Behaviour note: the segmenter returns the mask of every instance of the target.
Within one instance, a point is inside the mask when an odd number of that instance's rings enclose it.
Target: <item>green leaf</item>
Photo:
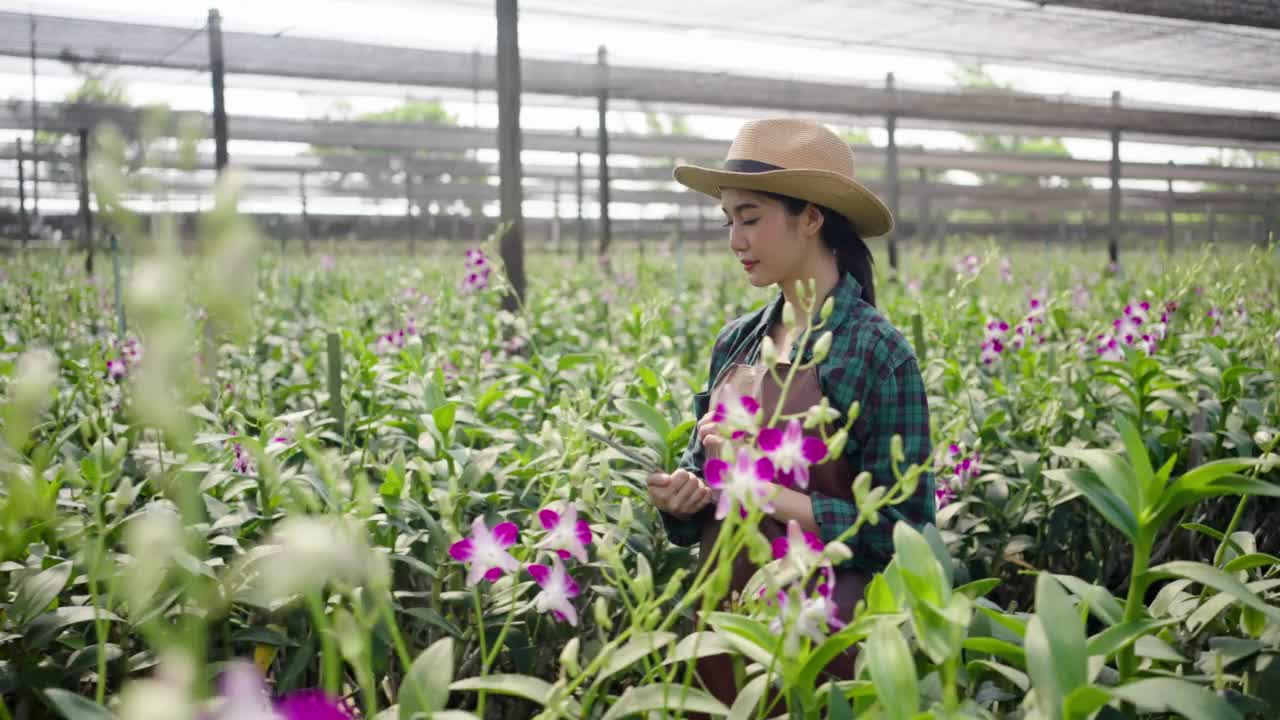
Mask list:
[[[432,416],[439,431],[442,437],[447,439],[455,421],[457,407],[455,403],[450,402],[439,406],[432,410]]]
[[[955,589],[956,593],[965,595],[971,599],[976,599],[984,596],[1000,585],[1000,579],[996,578],[984,578],[979,580],[975,580],[960,586]]]
[[[114,715],[104,707],[78,694],[59,688],[48,688],[43,691],[45,696],[65,720],[114,720]]]
[[[1062,586],[1049,573],[1042,573],[1037,577],[1036,596],[1036,613],[1029,622],[1025,642],[1028,671],[1034,683],[1041,701],[1042,712],[1053,718],[1061,718],[1064,700],[1068,694],[1087,683],[1087,657],[1084,630],[1079,616]]]
[[[1139,638],[1157,629],[1178,622],[1176,618],[1164,618],[1126,621],[1116,624],[1089,638],[1087,646],[1087,651],[1090,656],[1101,656],[1105,658],[1109,658],[1136,641]]]
[[[1126,535],[1133,542],[1137,541],[1139,532],[1137,517],[1131,506],[1127,505],[1121,497],[1106,487],[1093,472],[1081,469],[1055,469],[1045,471],[1044,475],[1051,479],[1073,487],[1081,493],[1106,521]]]
[[[868,656],[867,665],[875,688],[878,700],[887,720],[910,720],[919,709],[919,694],[916,668],[906,641],[897,627],[889,623],[879,623],[864,646]]]
[[[663,665],[688,661],[707,656],[731,652],[733,648],[719,635],[710,631],[702,631],[687,636],[678,643],[673,651],[664,657]]]
[[[794,686],[811,690],[816,684],[819,676],[834,658],[854,644],[866,638],[868,633],[862,623],[856,623],[829,636],[816,648],[812,650],[804,666],[797,675]]]
[[[617,404],[622,412],[640,421],[655,433],[657,438],[664,439],[671,433],[671,425],[662,414],[651,406],[638,400],[630,399],[618,399]]]
[[[454,647],[452,638],[446,637],[437,641],[423,651],[413,662],[400,687],[397,697],[399,708],[399,720],[412,720],[418,713],[430,717],[432,713],[446,708],[454,671]]]
[[[656,389],[659,385],[659,379],[656,373],[647,367],[643,366],[637,366],[636,371],[640,378],[648,387]]]
[[[519,697],[544,705],[549,698],[552,686],[544,680],[526,675],[516,674],[494,674],[455,681],[448,687],[452,691],[484,691],[497,694]],[[577,703],[570,703],[576,712]]]
[[[1188,579],[1231,595],[1244,604],[1264,614],[1274,622],[1280,622],[1280,609],[1267,604],[1261,598],[1233,576],[1221,570],[1205,564],[1187,561],[1173,561],[1150,569],[1146,574],[1149,580],[1153,580],[1168,577],[1179,577]]]
[[[1174,663],[1187,663],[1187,659],[1165,641],[1154,635],[1145,635],[1138,638],[1135,644],[1135,654],[1140,657]]]
[[[1016,666],[1026,667],[1026,654],[1022,648],[1012,643],[995,638],[987,637],[969,637],[964,640],[963,646],[965,650],[992,655],[1000,658]]]
[[[990,670],[1003,677],[1024,693],[1030,688],[1030,680],[1024,672],[1000,663],[982,659],[968,662],[965,667],[970,676],[976,677],[982,669]]]
[[[1111,696],[1104,688],[1086,685],[1075,689],[1064,699],[1064,717],[1070,720],[1089,718],[1092,714],[1111,700]]]
[[[20,627],[24,626],[41,614],[56,598],[69,581],[72,570],[72,562],[62,562],[27,578],[19,585],[16,598],[10,612],[16,620],[16,625]]]
[[[834,683],[831,683],[830,694],[827,717],[828,720],[854,720],[854,712],[843,692],[840,691]]]
[[[929,544],[920,533],[906,523],[897,523],[893,530],[893,538],[896,560],[904,582],[914,597],[925,603],[937,606],[945,605],[950,592],[949,583],[946,582],[944,572]]]
[[[1227,563],[1224,567],[1224,571],[1229,573],[1280,564],[1280,558],[1270,554],[1264,553],[1250,553],[1235,558]]]
[[[1063,584],[1067,589],[1086,603],[1095,616],[1110,625],[1120,622],[1124,614],[1123,607],[1119,600],[1109,593],[1106,588],[1088,583],[1078,577],[1062,574],[1055,574],[1054,578]]]
[[[597,357],[591,354],[579,353],[569,353],[560,357],[557,362],[557,370],[561,372],[583,364],[594,362]]]
[[[1241,716],[1226,700],[1201,687],[1186,681],[1169,678],[1149,678],[1111,689],[1113,697],[1129,702],[1148,712],[1174,712],[1192,720],[1240,720]]]
[[[1139,491],[1139,504],[1134,509],[1144,508],[1151,505],[1159,495],[1159,489],[1156,484],[1156,475],[1150,461],[1147,449],[1139,432],[1124,416],[1120,416],[1117,421],[1117,425],[1128,455],[1130,464],[1136,475]]]
[[[648,655],[668,648],[677,637],[674,633],[661,631],[638,633],[612,654],[603,669],[599,672],[598,679],[602,680],[622,671],[640,659]]]
[[[628,688],[601,720],[613,720],[627,716],[663,710],[674,711],[677,715],[697,712],[713,715],[721,716],[729,714],[729,708],[709,694],[702,690],[672,683],[664,683]]]
[[[1051,451],[1061,456],[1071,458],[1084,463],[1098,480],[1128,507],[1131,514],[1136,518],[1145,509],[1140,495],[1137,474],[1132,466],[1125,460],[1114,453],[1096,448],[1080,449],[1053,447]]]
[[[727,720],[751,720],[755,713],[756,707],[764,693],[769,679],[768,674],[760,674],[749,682],[739,693],[730,710]]]
[[[741,653],[767,667],[771,664],[774,655],[780,645],[781,639],[769,630],[766,625],[758,621],[731,613],[718,612],[708,615],[708,621],[717,631],[723,639]]]

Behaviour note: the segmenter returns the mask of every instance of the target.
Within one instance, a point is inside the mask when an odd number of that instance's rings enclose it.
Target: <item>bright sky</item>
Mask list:
[[[172,0],[161,3],[133,0],[0,0],[2,10],[164,24],[194,29],[203,25],[211,3],[221,9],[224,30],[266,32],[440,49],[493,51],[497,27],[491,3],[444,0]],[[778,45],[707,30],[690,31],[675,39],[671,31],[632,25],[572,21],[525,12],[521,16],[520,38],[523,55],[594,62],[598,45],[607,45],[611,62],[801,77],[878,85],[891,70],[900,85],[949,86],[952,63],[932,57]],[[441,99],[463,124],[497,125],[497,107],[483,92],[477,105],[470,92],[370,86],[232,76],[228,78],[228,112],[283,117],[317,116],[334,110],[337,101],[347,100],[355,113],[398,105],[406,96]],[[993,65],[986,68],[995,77],[1030,92],[1106,98],[1119,89],[1126,101],[1165,103],[1189,97],[1198,106],[1280,113],[1280,93],[1007,67]],[[115,74],[127,83],[131,99],[138,103],[165,102],[175,109],[210,111],[211,97],[206,74],[124,68]],[[525,128],[565,129],[596,126],[594,102],[576,102],[576,107],[552,106],[553,101],[525,98],[521,121]],[[1218,154],[1217,149],[1125,142],[1121,156],[1132,161],[1200,163]],[[30,63],[17,58],[0,58],[0,99],[31,99]],[[61,62],[40,62],[38,96],[41,101],[59,101],[78,81]],[[966,137],[947,131],[899,130],[899,143],[965,149]],[[730,139],[743,119],[738,116],[690,116],[693,133]],[[1098,159],[1109,157],[1109,141],[1069,138],[1066,145],[1075,157]],[[231,153],[295,153],[300,148],[283,144],[233,143]],[[402,212],[403,202],[377,208],[358,198],[314,209]],[[645,131],[641,113],[611,113],[611,129]],[[884,145],[886,134],[881,128],[868,128],[873,144]],[[550,208],[533,205],[525,210],[532,215],[550,215]],[[0,141],[10,141],[20,134],[0,130]],[[201,34],[192,42],[205,43]]]

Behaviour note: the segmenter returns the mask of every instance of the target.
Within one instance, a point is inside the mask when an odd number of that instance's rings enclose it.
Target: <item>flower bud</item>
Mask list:
[[[891,440],[891,459],[896,464],[902,464],[905,460],[905,455],[902,437],[898,434],[894,434]]]
[[[853,485],[853,492],[856,497],[865,497],[870,488],[871,474],[867,471],[861,471],[855,478]]]
[[[1261,471],[1264,473],[1268,473],[1280,466],[1280,456],[1273,452],[1269,452],[1260,457],[1261,465]]]
[[[853,554],[851,550],[845,542],[832,542],[825,544],[824,555],[834,564],[840,564],[852,558]]]
[[[824,323],[831,315],[834,308],[834,297],[828,297],[823,304],[820,311],[820,318]]]
[[[776,365],[778,361],[778,352],[775,344],[771,337],[766,336],[762,341],[760,351],[761,361],[766,368],[770,368]]]
[[[641,554],[636,554],[636,568],[634,580],[632,582],[632,589],[636,598],[643,602],[651,593],[653,588],[652,573],[648,560]]]
[[[1274,435],[1266,430],[1260,429],[1254,433],[1253,438],[1254,442],[1260,447],[1264,448],[1268,448],[1274,439]]]
[[[831,348],[833,339],[833,335],[831,331],[825,331],[818,339],[815,344],[813,351],[813,361],[820,362],[826,358]]]
[[[559,656],[559,661],[561,666],[568,675],[576,676],[582,672],[579,663],[579,638],[575,636],[568,641]]]
[[[634,518],[634,512],[630,498],[623,498],[620,506],[618,523],[619,527],[624,530],[628,528],[633,524]]]
[[[593,607],[594,617],[597,625],[607,631],[612,630],[613,624],[609,616],[609,610],[606,598],[602,596],[598,596]]]
[[[827,443],[829,458],[839,458],[843,452],[848,439],[848,434],[846,430],[842,429],[835,433]]]
[[[782,319],[784,326],[789,328],[795,325],[795,310],[793,305],[789,303],[784,303],[782,314]]]

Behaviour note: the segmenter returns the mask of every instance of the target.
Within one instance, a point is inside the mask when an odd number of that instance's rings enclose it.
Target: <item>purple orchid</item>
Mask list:
[[[826,458],[828,450],[824,441],[817,437],[804,435],[801,422],[797,419],[791,419],[788,423],[785,432],[777,428],[767,428],[761,431],[758,438],[758,446],[775,467],[777,482],[785,487],[807,488],[809,480],[809,466],[820,462]]]
[[[741,395],[716,404],[713,414],[712,422],[718,425],[723,425],[730,433],[730,439],[737,440],[749,434],[755,434],[758,430],[760,405],[756,399],[749,395]]]
[[[955,493],[945,481],[939,481],[935,489],[935,504],[937,509],[942,509],[955,500]]]
[[[273,706],[261,674],[256,666],[247,661],[237,660],[229,664],[220,681],[220,692],[223,702],[209,720],[352,720],[354,714],[346,707],[344,701],[327,696],[323,691],[314,689],[299,690],[279,699]]]
[[[107,363],[107,375],[112,380],[117,381],[123,378],[126,374],[127,369],[124,360],[111,359]]]
[[[561,514],[549,508],[543,509],[538,513],[539,519],[547,534],[534,548],[556,552],[562,560],[573,557],[582,563],[588,562],[587,547],[592,540],[589,524],[586,520],[579,520],[576,504],[570,503]]]
[[[572,599],[578,596],[580,591],[577,583],[567,572],[558,556],[552,555],[552,568],[539,564],[530,564],[526,568],[542,590],[535,599],[535,608],[541,612],[550,611],[555,618],[576,627],[578,618],[576,609],[572,603]]]
[[[797,521],[789,520],[787,528],[787,536],[773,539],[772,546],[774,560],[781,560],[798,574],[803,575],[811,568],[823,561],[825,548],[819,537],[812,533],[803,530]]]
[[[789,625],[796,632],[788,636],[787,642],[792,648],[799,636],[807,637],[815,643],[820,643],[826,639],[828,633],[844,627],[845,623],[838,617],[838,609],[834,600],[835,575],[828,566],[821,569],[825,580],[818,586],[814,595],[800,598],[798,588],[793,586],[790,592],[783,590],[778,592],[779,614],[770,625],[771,632],[782,634]]]
[[[709,459],[704,466],[704,474],[708,487],[720,491],[715,517],[720,520],[727,516],[731,508],[737,507],[741,517],[747,517],[749,507],[759,506],[766,512],[773,512],[773,507],[770,501],[776,490],[773,483],[775,473],[773,463],[767,458],[754,458],[749,448],[740,448],[733,465],[718,458]]]
[[[515,544],[518,536],[518,528],[513,522],[501,522],[490,531],[482,516],[474,519],[471,535],[456,542],[449,549],[450,556],[455,560],[470,565],[470,569],[466,583],[468,587],[474,586],[482,579],[494,582],[506,573],[519,571],[519,564],[507,549]]]

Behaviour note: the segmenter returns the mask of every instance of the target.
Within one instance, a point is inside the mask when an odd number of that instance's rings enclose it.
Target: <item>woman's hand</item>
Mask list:
[[[700,418],[697,424],[698,436],[705,450],[705,457],[709,459],[714,458],[719,458],[721,449],[726,441],[723,437],[717,434],[718,427],[716,423],[712,422],[713,412],[709,411]]]
[[[712,501],[712,491],[701,479],[682,468],[670,474],[658,472],[650,474],[648,478],[648,491],[651,501],[657,508],[681,519],[686,519],[696,513]]]

